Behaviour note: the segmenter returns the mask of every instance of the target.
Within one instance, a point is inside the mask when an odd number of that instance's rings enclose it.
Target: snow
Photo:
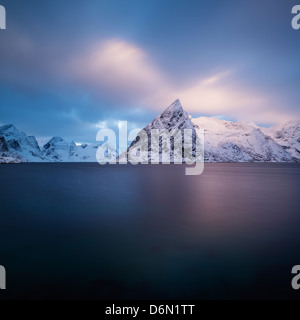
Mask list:
[[[42,150],[47,160],[49,160],[55,162],[68,162],[69,160],[70,152],[71,146],[72,148],[72,143],[67,143],[63,138],[59,137],[53,137],[49,142],[45,144]]]
[[[253,123],[239,121],[235,122],[223,120],[213,117],[207,117],[193,118],[184,111],[178,99],[173,104],[168,107],[162,114],[158,116],[147,126],[143,129],[149,134],[151,129],[167,129],[169,130],[177,128],[182,129],[203,129],[205,136],[204,158],[206,162],[292,162],[296,161],[295,153],[298,153],[299,140],[299,122],[297,122],[298,126],[296,131],[294,123],[290,124],[290,128],[287,135],[289,137],[287,145],[291,144],[291,150],[297,150],[294,152],[288,152],[288,148],[280,143],[264,132],[264,130]],[[139,148],[148,142],[134,141],[131,145],[128,151],[133,154],[137,154]],[[193,139],[193,151],[195,148],[195,139]],[[152,150],[148,146],[148,154]],[[174,157],[172,152],[170,158]],[[294,134],[291,139],[292,132]]]
[[[16,156],[24,162],[30,161],[28,162],[40,162],[44,160],[43,154],[39,147],[36,139],[32,136],[28,136],[24,133],[18,130],[14,125],[10,124],[11,125],[5,125],[0,127],[0,137],[4,138],[7,146],[9,150],[9,153],[14,159]]]
[[[43,150],[45,156],[48,161],[59,162],[97,162],[96,153],[98,148],[98,144],[86,144],[78,145],[74,142],[69,143],[60,137],[53,137],[48,143],[44,145]]]
[[[179,100],[178,99],[168,107],[162,114],[157,116],[152,122],[142,130],[148,134],[142,139],[144,140],[137,139],[131,144],[128,150],[128,154],[131,161],[138,163],[140,160],[144,163],[149,163],[151,160],[151,148],[153,153],[159,155],[157,161],[162,162],[162,153],[160,149],[161,148],[165,150],[169,149],[169,140],[168,133],[174,129],[179,130],[173,140],[180,139],[183,146],[184,142],[184,129],[191,129],[193,132],[193,142],[196,139],[195,130],[191,119],[184,110]],[[179,163],[184,161],[182,155],[182,148],[174,148],[173,142],[171,143],[170,160],[172,163],[177,159]],[[151,137],[153,140],[153,134],[150,133],[152,129],[157,129],[161,130],[163,142],[159,143],[155,146],[151,145]],[[192,140],[188,148],[192,149]],[[119,157],[124,160],[124,153]],[[140,148],[144,152],[140,153]],[[138,136],[142,135],[141,131]],[[178,136],[180,132],[182,136]]]
[[[292,156],[300,160],[300,121],[289,121],[285,123],[277,124],[270,128],[265,128],[261,130],[268,135],[288,152]]]
[[[193,125],[188,114],[184,111],[182,106],[179,100],[178,99],[173,103],[160,115],[155,118],[144,130],[147,131],[154,128],[157,129],[193,129]]]
[[[11,157],[4,157],[0,156],[0,164],[7,164],[18,163],[22,163],[22,161],[18,159]]]
[[[205,162],[300,162],[300,121],[290,121],[286,123],[278,124],[270,128],[261,128],[253,123],[240,121],[234,122],[211,117],[205,117],[193,118],[185,112],[179,100],[177,100],[143,129],[148,133],[144,141],[134,140],[128,150],[136,153],[141,143],[147,153],[145,161],[147,162],[151,159],[150,154],[151,149],[148,140],[151,129],[157,129],[169,131],[173,129],[178,129],[183,133],[183,129],[193,129],[193,138],[190,146],[195,151],[196,129],[204,129],[205,137]],[[13,124],[0,126],[0,163],[39,162],[97,162],[96,155],[99,143],[78,145],[74,142],[68,142],[60,137],[52,137],[41,149],[35,137],[27,135],[17,129]],[[174,161],[174,157],[178,156],[172,146],[171,155],[171,161]]]
[[[294,161],[292,155],[290,154],[269,136],[263,133],[262,129],[255,125],[256,124],[241,122],[242,121],[235,122],[227,121],[216,118],[200,117],[201,118],[191,119],[195,127],[204,129],[205,135],[205,159],[209,162],[247,162],[252,161],[275,162],[289,162]]]

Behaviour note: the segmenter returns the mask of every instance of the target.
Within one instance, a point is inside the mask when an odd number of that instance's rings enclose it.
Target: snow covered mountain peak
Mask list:
[[[239,121],[234,122],[213,118],[201,117],[191,120],[196,127],[204,129],[205,133],[205,160],[209,162],[247,162],[251,161],[258,162],[282,162],[280,161],[288,162],[295,161],[294,157],[269,136],[264,133],[263,129],[252,123]]]
[[[7,157],[16,157],[25,161],[38,162],[43,160],[43,155],[40,149],[36,140],[34,136],[27,136],[24,132],[19,131],[14,125],[10,124],[6,125],[0,127],[0,137],[3,137],[7,146],[8,150]]]
[[[263,128],[262,131],[267,135],[268,135],[288,152],[295,158],[300,159],[300,122],[298,119],[279,124],[281,123],[277,124],[270,128]]]
[[[181,105],[180,101],[178,99],[172,104],[160,115],[155,118],[149,125],[144,128],[148,135],[149,140],[151,129],[179,129],[183,131],[185,129],[193,129],[193,146],[195,141],[195,128],[204,129],[205,137],[205,161],[210,162],[291,162],[296,161],[296,157],[285,149],[270,136],[265,134],[262,129],[253,123],[239,121],[235,122],[223,120],[215,117],[202,117],[194,119],[185,112]],[[145,148],[148,146],[148,154],[150,154],[151,146],[147,141],[141,143],[137,138],[130,146],[128,151],[132,151],[133,154],[138,151],[137,142]],[[171,143],[171,157],[172,159],[174,145],[173,147]]]
[[[96,153],[98,148],[98,144],[88,144],[76,145],[74,141],[70,142],[65,141],[62,137],[53,137],[49,142],[44,145],[43,150],[43,154],[45,155],[46,161],[57,162],[97,162]]]
[[[183,111],[183,108],[179,99],[176,99],[170,106],[166,108],[164,112],[173,112],[177,110]]]
[[[193,130],[193,144],[195,139],[195,128],[204,129],[205,137],[205,162],[291,162],[300,161],[300,121],[289,121],[285,123],[278,124],[270,128],[262,128],[253,123],[241,121],[234,122],[221,119],[214,117],[205,117],[193,118],[186,113],[178,99],[177,99],[150,123],[144,129],[147,133],[149,138],[152,129],[166,129],[170,131],[175,128],[180,130],[189,129]],[[67,142],[63,138],[55,136],[40,149],[34,136],[28,136],[24,133],[18,130],[13,124],[5,125],[0,127],[0,162],[93,162],[97,162],[96,153],[99,146],[98,143],[77,145],[73,142]],[[138,149],[136,144],[138,141],[136,138],[128,149]],[[150,151],[149,139],[145,143],[145,147]],[[171,157],[174,157],[174,150],[171,150]]]
[[[11,132],[18,131],[18,129],[12,124],[7,124],[9,125],[4,125],[0,127],[0,132],[6,132],[10,131]]]
[[[60,137],[52,137],[54,138],[50,139],[48,143],[50,144],[59,143],[64,141],[64,139]]]
[[[156,129],[161,130],[161,134],[167,139],[166,129],[170,132],[174,130],[176,136],[180,134],[180,139],[182,139],[182,145],[184,145],[184,130],[188,129],[192,130],[192,141],[190,141],[190,148],[195,151],[196,135],[195,127],[192,122],[192,119],[183,108],[178,98],[148,125],[142,130],[147,133],[147,137],[143,136],[143,140],[140,141],[141,131],[131,144],[128,150],[127,154],[130,154],[131,161],[132,160],[138,159],[138,156],[140,148],[146,151],[143,155],[144,159],[141,161],[150,163],[151,159],[151,152],[161,155],[159,161],[162,161],[162,151],[163,146],[166,147],[165,143],[161,141],[158,146],[153,146],[151,142],[152,140],[152,136],[151,130]],[[176,156],[176,159],[182,158],[183,162],[182,148],[175,148],[172,140],[170,150],[170,159],[173,163]],[[174,136],[174,140],[176,140]],[[124,155],[120,157],[122,158]]]
[[[66,142],[63,138],[59,137],[53,137],[49,142],[44,145],[43,150],[44,155],[45,154],[46,158],[52,161],[64,162],[68,162],[70,158],[70,153],[72,149],[74,143],[70,143]]]
[[[8,137],[16,137],[14,138],[20,137],[18,138],[23,137],[23,139],[26,135],[22,132],[17,129],[13,124],[7,124],[9,125],[4,125],[0,127],[0,136]]]
[[[178,98],[175,102],[174,102],[168,107],[158,116],[146,127],[143,129],[148,132],[150,131],[148,130],[155,129],[169,129],[167,130],[176,129],[193,129],[194,127],[189,116],[188,115],[184,110]]]

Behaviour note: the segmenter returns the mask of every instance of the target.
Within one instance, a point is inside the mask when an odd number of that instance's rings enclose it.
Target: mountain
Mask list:
[[[89,145],[85,144],[78,146],[73,142],[69,143],[59,137],[54,137],[40,149],[40,148],[35,137],[29,136],[17,129],[14,125],[10,124],[11,125],[5,125],[0,127],[0,163],[9,163],[32,162],[97,162],[96,157],[96,153],[98,148],[98,144],[91,144]]]
[[[4,137],[0,137],[0,163],[19,163],[23,161],[19,159],[17,154],[13,154],[15,153],[9,151],[6,141]]]
[[[51,161],[52,162],[69,162],[71,151],[72,149],[76,147],[75,143],[74,142],[68,143],[63,139],[60,137],[53,137],[49,142],[45,144],[42,150],[47,160]]]
[[[1,157],[12,158],[18,159],[18,161],[25,162],[39,162],[44,161],[44,156],[38,145],[36,138],[32,136],[28,136],[24,133],[18,130],[14,125],[10,124],[11,125],[5,125],[0,127],[1,148],[0,155]]]
[[[96,153],[98,148],[98,144],[84,144],[77,146],[74,142],[68,143],[63,139],[59,137],[53,137],[49,142],[44,145],[43,150],[45,157],[48,161],[55,162],[97,162],[96,157]]]
[[[193,129],[193,151],[195,151],[195,129],[204,129],[204,158],[205,162],[295,162],[297,160],[294,154],[287,151],[287,147],[283,147],[280,143],[267,134],[262,131],[264,130],[252,123],[227,121],[216,118],[202,117],[194,119],[188,116],[183,109],[179,100],[176,100],[173,104],[168,107],[162,114],[158,116],[147,126],[143,130],[147,132],[147,137],[143,137],[144,141],[140,141],[140,138],[135,139],[128,149],[128,153],[139,156],[139,150],[148,151],[148,160],[150,160],[151,145],[148,141],[150,136],[150,130],[157,129],[166,129],[170,131],[177,128],[182,131],[185,129]],[[295,142],[290,149],[294,150],[298,137],[296,133],[288,142]],[[173,151],[171,153],[171,163],[174,158]],[[287,135],[295,132],[291,129]],[[174,145],[171,145],[171,149],[174,150]],[[147,162],[147,158],[142,160]]]
[[[83,144],[79,146],[74,145],[71,147],[70,154],[70,161],[75,162],[97,162],[96,155],[99,145],[95,143],[96,144]]]
[[[160,115],[155,118],[149,125],[144,128],[145,131],[148,132],[152,129],[169,129],[167,130],[176,129],[194,129],[193,122],[192,124],[191,119],[185,111],[184,110],[178,98],[174,103],[173,103]]]
[[[194,126],[203,129],[205,133],[205,161],[210,162],[291,162],[296,161],[290,153],[289,153],[280,145],[269,136],[264,133],[261,128],[252,123],[226,121],[215,118],[200,117],[196,119],[192,119]]]
[[[282,124],[278,124],[270,128],[266,128],[262,129],[263,132],[271,137],[275,141],[285,149],[291,156],[296,158],[300,160],[300,121],[289,121]]]
[[[141,132],[139,133],[137,138],[131,144],[127,151],[130,156],[131,161],[142,161],[146,163],[151,162],[151,148],[154,147],[153,151],[160,155],[160,158],[156,161],[162,162],[162,155],[161,148],[165,150],[170,146],[166,144],[167,140],[167,133],[175,129],[176,129],[178,133],[171,142],[170,158],[172,163],[177,159],[182,160],[182,148],[178,149],[174,148],[174,141],[179,138],[183,146],[184,143],[184,129],[192,129],[193,140],[188,147],[192,149],[195,153],[195,146],[196,134],[195,129],[190,117],[188,115],[183,109],[179,100],[177,100],[169,106],[162,114],[158,116],[142,130],[147,134],[141,142],[140,138]],[[151,131],[154,129],[164,130],[162,141],[151,147]],[[140,157],[139,149],[141,148],[145,153]],[[124,154],[119,157],[124,160]]]
[[[252,123],[238,121],[232,122],[210,117],[191,118],[184,110],[179,100],[175,100],[163,113],[159,115],[148,125],[144,129],[146,135],[142,137],[137,136],[127,150],[134,160],[148,163],[151,158],[151,146],[149,139],[151,130],[156,129],[166,134],[175,129],[179,129],[178,135],[171,142],[171,163],[178,159],[182,160],[182,150],[174,148],[174,141],[181,139],[182,144],[185,142],[195,155],[196,129],[204,129],[204,156],[205,162],[300,162],[300,121],[292,121],[274,126],[270,128],[261,128]],[[96,153],[100,143],[77,145],[73,142],[66,142],[62,137],[53,137],[41,150],[34,136],[28,136],[12,125],[5,125],[0,128],[0,163],[33,162],[97,162]],[[166,139],[162,141],[157,140],[153,150],[160,154],[158,161],[162,160],[162,151],[158,152],[161,148],[166,149],[169,145]],[[192,129],[192,140],[184,141],[183,135],[184,129]],[[124,153],[118,160],[126,160]],[[140,150],[145,151],[142,157]],[[110,150],[114,155],[117,151]]]

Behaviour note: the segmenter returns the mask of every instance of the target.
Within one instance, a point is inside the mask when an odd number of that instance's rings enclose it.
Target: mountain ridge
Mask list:
[[[159,115],[152,120],[144,129],[149,137],[151,129],[169,130],[178,129],[182,131],[185,129],[193,129],[193,144],[195,140],[196,129],[203,129],[205,138],[204,158],[205,162],[300,162],[300,121],[296,120],[274,125],[272,128],[262,128],[253,123],[240,121],[234,122],[220,119],[213,117],[207,117],[191,118],[183,108],[178,98]],[[62,137],[54,137],[40,148],[35,137],[28,135],[17,129],[13,124],[0,126],[0,163],[41,162],[97,162],[96,155],[99,143],[76,145],[74,141],[66,142]],[[139,139],[135,139],[129,146],[128,151],[133,150]],[[174,159],[174,146],[171,145],[171,163]],[[145,146],[148,150],[148,157],[150,149],[149,140]],[[192,147],[194,151],[194,145]]]

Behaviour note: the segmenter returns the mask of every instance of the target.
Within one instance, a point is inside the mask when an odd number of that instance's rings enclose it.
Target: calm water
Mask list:
[[[102,167],[96,164],[26,164],[26,165],[0,165],[1,188],[0,195],[0,263],[7,268],[7,291],[0,291],[0,298],[86,298],[109,299],[142,299],[281,298],[300,298],[300,292],[291,289],[291,267],[300,263],[300,166],[283,164],[206,164],[204,174],[200,176],[185,176],[183,166],[112,166]]]

